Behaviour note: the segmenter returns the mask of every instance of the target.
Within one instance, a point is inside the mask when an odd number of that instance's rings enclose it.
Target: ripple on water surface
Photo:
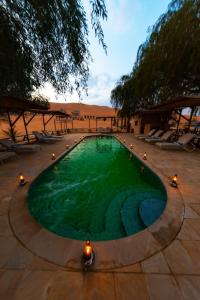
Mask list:
[[[142,163],[135,157],[129,158],[129,151],[113,137],[92,137],[84,140],[75,148],[58,162],[39,176],[32,185],[29,191],[28,198],[28,203],[29,209],[33,217],[43,226],[50,231],[62,236],[82,240],[108,240],[121,238],[135,233],[144,229],[145,224],[140,217],[139,211],[140,205],[143,200],[166,201],[166,194],[163,186],[158,177],[146,167],[141,172],[141,167]],[[154,217],[151,213],[151,221],[155,221]]]

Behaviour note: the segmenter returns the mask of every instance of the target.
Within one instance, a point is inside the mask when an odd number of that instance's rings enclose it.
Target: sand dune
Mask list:
[[[70,113],[75,110],[79,110],[81,115],[102,116],[115,116],[116,114],[116,113],[115,109],[111,108],[112,107],[93,105],[89,105],[81,103],[50,103],[50,109],[57,110],[63,109],[68,113]]]
[[[88,105],[81,103],[50,103],[50,110],[57,110],[64,109],[67,113],[72,114],[70,113],[76,110],[79,110],[81,116],[115,116],[116,112],[114,108],[103,106],[92,105]],[[33,133],[31,132],[35,130],[39,131],[43,130],[43,121],[41,115],[37,115],[30,123],[28,126],[28,133]],[[73,125],[71,121],[67,121],[67,128],[82,128],[89,128],[89,120],[73,120]],[[50,131],[57,130],[65,127],[57,122],[55,125],[55,117],[47,124],[46,129]],[[25,135],[25,130],[22,117],[17,122],[15,128],[17,135]],[[9,126],[8,121],[0,119],[0,138],[5,138],[6,136],[3,130],[8,130]],[[105,121],[98,121],[98,127],[102,127],[105,128],[110,126],[110,120],[108,119]],[[90,128],[96,128],[96,120],[90,120]],[[45,120],[48,120],[49,116],[45,116]],[[13,121],[17,116],[12,116]],[[26,116],[27,121],[31,116]]]

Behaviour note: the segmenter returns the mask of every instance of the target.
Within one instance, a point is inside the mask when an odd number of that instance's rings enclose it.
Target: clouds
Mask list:
[[[93,104],[107,106],[111,106],[110,101],[110,93],[115,84],[117,80],[117,78],[115,78],[104,72],[104,73],[90,75],[88,83],[88,94],[87,96],[84,92],[81,99],[79,99],[79,98],[76,92],[75,92],[71,94],[67,93],[64,95],[58,95],[53,88],[49,83],[45,84],[45,86],[39,90],[39,93],[48,97],[51,103],[52,102],[64,102],[66,101],[67,103],[74,102],[80,102],[88,104]]]
[[[160,15],[166,10],[169,0],[115,0],[107,0],[106,4],[108,12],[108,18],[107,22],[103,22],[103,29],[105,37],[105,41],[108,47],[108,54],[107,56],[98,42],[90,26],[90,31],[89,40],[91,45],[90,50],[94,61],[90,63],[90,77],[88,83],[88,98],[83,92],[82,97],[83,103],[105,105],[110,105],[110,97],[111,91],[114,87],[117,80],[123,75],[131,72],[136,56],[139,45],[146,40],[148,27],[154,24]],[[45,94],[49,96],[52,101],[56,101],[63,102],[65,98],[69,102],[78,102],[80,101],[77,94],[61,96],[56,94],[53,90],[50,85],[47,85]],[[82,0],[84,6],[89,17],[90,12],[89,1],[87,0]]]
[[[110,105],[110,93],[115,84],[115,83],[117,79],[112,77],[107,73],[100,73],[102,74],[95,75],[91,75],[88,83],[89,87],[88,91],[88,95],[87,99],[82,98],[84,103],[93,104],[106,105]]]

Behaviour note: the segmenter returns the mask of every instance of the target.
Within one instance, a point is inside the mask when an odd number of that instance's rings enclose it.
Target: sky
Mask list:
[[[91,104],[111,106],[110,99],[110,94],[120,76],[130,73],[135,62],[138,48],[146,39],[148,35],[148,31],[154,24],[162,13],[166,11],[170,0],[107,0],[105,1],[108,13],[108,17],[107,21],[102,23],[103,30],[104,32],[105,42],[108,48],[107,56],[103,49],[99,44],[90,26],[89,27],[90,32],[89,36],[90,46],[90,51],[94,61],[90,65],[90,75],[88,83],[88,97],[84,92],[80,100],[77,94],[57,95],[50,85],[46,84],[44,88],[40,90],[40,93],[48,97],[51,102],[63,102],[67,103],[72,102],[79,102],[87,104]],[[89,12],[89,0],[82,0],[88,14]]]

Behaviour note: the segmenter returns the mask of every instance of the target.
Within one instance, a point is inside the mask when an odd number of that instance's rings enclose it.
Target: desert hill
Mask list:
[[[58,110],[63,109],[68,113],[70,114],[73,111],[78,110],[80,111],[80,115],[97,116],[115,116],[116,114],[116,113],[115,109],[107,106],[90,105],[81,103],[50,103],[50,109],[54,110]]]

